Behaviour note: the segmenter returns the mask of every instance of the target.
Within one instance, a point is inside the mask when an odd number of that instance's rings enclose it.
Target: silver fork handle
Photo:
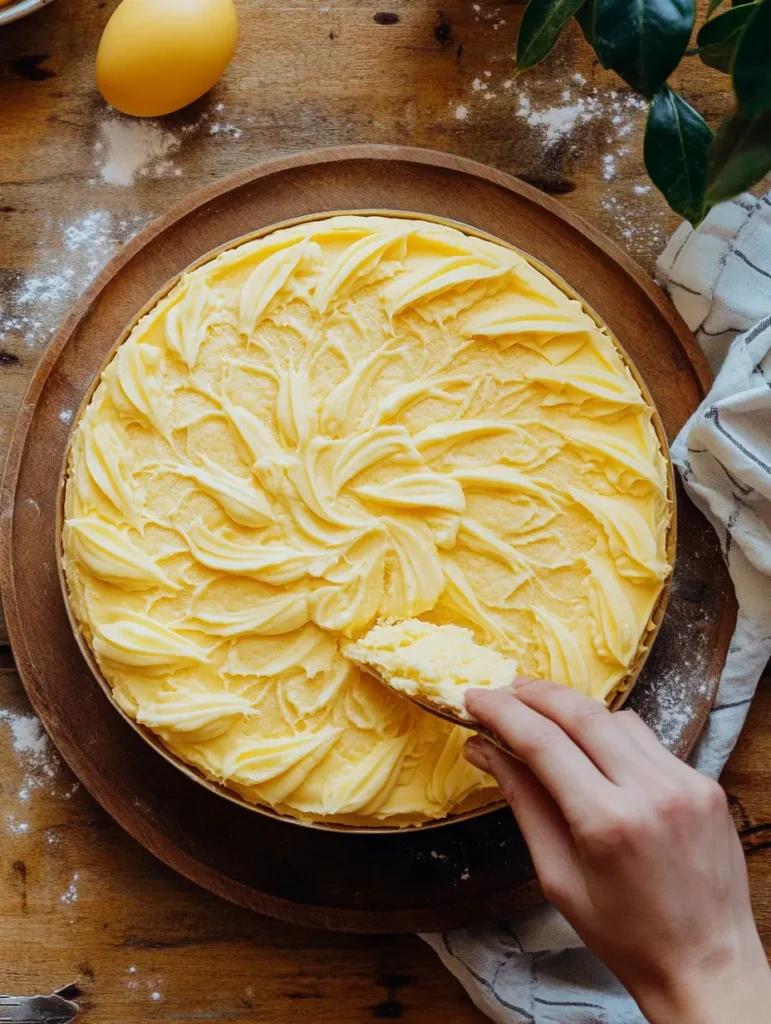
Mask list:
[[[75,1003],[56,994],[49,996],[10,996],[0,995],[0,1024],[68,1024],[79,1014],[79,1006]]]

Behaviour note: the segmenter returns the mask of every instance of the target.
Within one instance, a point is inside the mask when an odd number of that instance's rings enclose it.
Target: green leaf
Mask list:
[[[594,48],[595,43],[593,23],[594,5],[593,0],[587,0],[575,14],[576,20],[580,26],[587,43]]]
[[[710,18],[716,9],[722,4],[723,0],[710,0],[707,12],[707,18]],[[731,6],[736,7],[755,2],[757,0],[731,0]]]
[[[584,0],[529,0],[522,19],[517,45],[516,70],[520,72],[529,69],[544,59],[554,46],[565,24],[579,9]]]
[[[733,84],[741,114],[746,117],[757,117],[771,110],[771,0],[765,0],[750,7],[751,15],[736,47],[732,69]],[[738,8],[737,11],[748,8]]]
[[[707,65],[723,72],[729,73],[733,55],[748,20],[752,18],[754,11],[752,3],[730,9],[705,23],[697,35],[696,42],[700,59]]]
[[[614,69],[632,88],[648,97],[655,95],[678,64],[687,47],[694,21],[694,0],[594,0],[593,22],[596,52],[605,66]]]
[[[711,206],[735,196],[760,181],[771,169],[771,113],[767,113],[758,118],[749,118],[734,113],[723,122],[714,140],[710,155],[708,180],[706,192],[707,205]]]
[[[707,18],[710,18],[716,9],[722,4],[723,0],[710,0],[707,12]],[[731,7],[737,7],[745,4],[757,2],[755,0],[731,0]]]
[[[577,21],[587,42],[596,51],[596,46],[594,26],[595,5],[594,0],[585,0],[585,2],[575,15]],[[596,53],[602,66],[605,67],[601,53]]]
[[[657,94],[650,108],[644,140],[644,154],[646,167],[652,181],[663,194],[672,209],[696,226],[705,214],[704,196],[707,174],[707,160],[713,133],[701,116],[665,84]]]

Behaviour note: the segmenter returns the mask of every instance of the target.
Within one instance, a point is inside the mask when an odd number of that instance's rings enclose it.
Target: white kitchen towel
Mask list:
[[[738,737],[760,675],[771,654],[771,194],[760,199],[747,194],[713,209],[697,230],[681,224],[658,262],[658,279],[697,338],[717,376],[710,393],[677,437],[671,452],[689,494],[717,531],[737,594],[740,612],[713,710],[692,758],[696,768],[717,778]],[[583,946],[575,932],[553,907],[545,905],[504,922],[423,936],[464,986],[477,1007],[499,1024],[645,1024],[639,1008],[607,968]]]

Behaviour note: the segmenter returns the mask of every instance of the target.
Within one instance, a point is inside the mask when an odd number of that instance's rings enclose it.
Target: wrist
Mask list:
[[[671,1024],[675,1020],[680,1024],[723,1024],[727,1020],[739,1020],[744,1024],[766,1024],[771,1014],[771,971],[758,942],[759,955],[755,955],[749,960],[738,960],[720,965],[705,966],[670,978],[659,985],[648,986],[634,995],[647,1020],[654,1024]]]

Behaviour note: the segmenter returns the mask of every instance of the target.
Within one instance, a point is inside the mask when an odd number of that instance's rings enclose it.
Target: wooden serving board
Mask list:
[[[97,800],[142,844],[176,870],[219,895],[260,912],[297,923],[358,932],[422,931],[449,928],[506,915],[540,899],[524,843],[508,811],[499,811],[444,827],[389,835],[342,834],[308,829],[246,810],[202,788],[158,755],[122,720],[87,667],[71,631],[58,581],[55,545],[56,494],[71,422],[112,344],[157,290],[202,254],[240,235],[293,217],[339,210],[390,209],[448,217],[498,236],[531,253],[567,280],[608,324],[634,360],[656,402],[669,438],[674,436],[707,389],[711,376],[687,329],[655,285],[608,239],[538,191],[500,172],[452,155],[395,147],[363,146],[315,151],[267,163],[201,190],[147,228],[94,281],[46,352],[22,404],[11,446],[2,492],[0,564],[5,612],[19,672],[35,709],[66,760]],[[716,539],[708,524],[681,493],[679,497],[678,555],[669,607],[658,640],[629,701],[679,755],[685,755],[698,737],[713,699],[735,620],[735,599]]]

